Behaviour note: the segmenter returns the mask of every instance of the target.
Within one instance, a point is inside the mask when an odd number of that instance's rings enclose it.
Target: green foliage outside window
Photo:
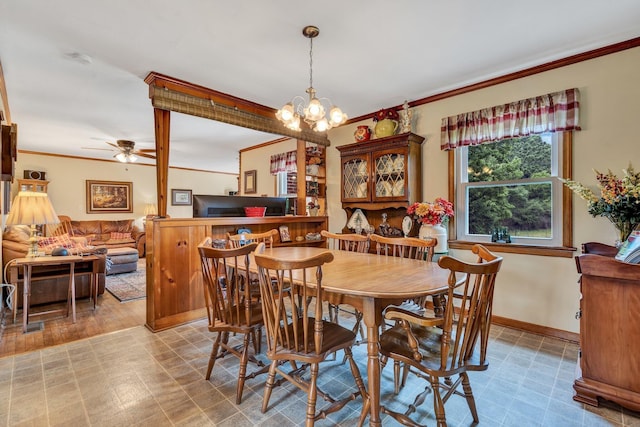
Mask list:
[[[468,183],[474,183],[468,187],[469,234],[491,234],[493,229],[500,227],[507,227],[513,236],[551,237],[552,198],[551,181],[530,181],[531,179],[551,177],[551,158],[552,148],[550,143],[543,140],[540,135],[509,139],[493,143],[468,147]]]

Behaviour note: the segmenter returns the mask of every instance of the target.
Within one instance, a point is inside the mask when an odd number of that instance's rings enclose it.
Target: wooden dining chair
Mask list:
[[[482,371],[488,369],[487,350],[496,277],[503,259],[488,251],[483,245],[475,244],[471,251],[478,255],[479,262],[468,263],[449,256],[440,258],[437,263],[443,268],[450,270],[444,317],[425,317],[398,307],[388,307],[384,312],[385,319],[397,322],[394,326],[382,333],[380,337],[380,352],[385,358],[394,360],[394,378],[399,378],[400,362],[410,367],[410,372],[415,372],[418,378],[425,379],[430,382],[403,414],[384,408],[383,412],[389,414],[404,426],[417,426],[421,425],[409,417],[424,400],[429,393],[433,392],[434,410],[438,427],[447,427],[444,405],[453,394],[465,397],[475,423],[479,422],[477,411],[467,371]],[[403,377],[402,386],[407,378]],[[398,386],[396,382],[395,386],[397,394]],[[462,391],[457,390],[462,384]]]
[[[49,234],[52,236],[60,236],[66,234],[73,237],[73,231],[71,225],[71,217],[63,215],[58,215],[59,222],[56,226],[52,226],[51,230]]]
[[[307,400],[305,426],[310,427],[314,425],[315,421],[341,409],[350,401],[362,395],[363,403],[358,425],[362,425],[369,411],[368,395],[357,365],[353,359],[351,348],[356,336],[351,330],[323,319],[322,265],[333,261],[333,254],[328,251],[309,257],[296,260],[277,258],[260,253],[259,248],[255,255],[258,271],[267,345],[267,355],[271,362],[263,396],[262,413],[267,411],[277,374],[308,394]],[[357,390],[338,400],[318,388],[320,363],[338,350],[344,350],[351,369]],[[330,403],[328,407],[316,412],[316,400],[318,395]],[[310,379],[303,378],[308,368]],[[292,370],[286,371],[284,366],[291,366]],[[335,381],[330,385],[334,389]]]
[[[434,249],[437,244],[437,238],[422,239],[410,237],[386,237],[375,234],[371,234],[371,241],[375,243],[376,253],[380,255],[395,256],[420,260],[433,261]]]
[[[246,380],[268,371],[268,366],[248,354],[252,338],[255,354],[259,351],[260,345],[259,341],[263,324],[261,304],[253,295],[246,279],[249,275],[250,255],[257,247],[258,243],[251,243],[238,248],[216,249],[211,246],[212,240],[208,237],[198,247],[202,268],[205,302],[208,318],[208,330],[217,334],[212,349],[205,378],[209,380],[216,360],[230,353],[239,359],[239,368],[236,392],[236,403],[241,403],[244,384]],[[230,334],[243,334],[243,341],[240,347],[228,343]],[[247,366],[250,361],[256,364],[259,369],[247,375]]]
[[[375,243],[376,254],[386,256],[393,256],[421,260],[431,262],[433,259],[434,249],[437,244],[437,238],[422,239],[410,237],[386,237],[374,234],[370,236],[371,242]],[[412,300],[412,302],[417,305],[416,309],[425,307],[426,298]],[[410,303],[406,301],[405,305]]]
[[[275,236],[279,234],[279,231],[276,229],[272,229],[266,232],[258,233],[247,233],[235,234],[227,233],[226,235],[231,247],[236,248],[253,242],[257,243],[264,242],[266,247],[269,248],[273,247],[274,241]]]
[[[364,253],[369,251],[369,238],[367,235],[355,234],[356,233],[342,234],[332,233],[325,230],[321,230],[320,235],[326,239],[327,245],[329,249]],[[341,305],[329,303],[329,319],[335,323],[338,323],[340,310],[353,315],[355,319],[354,325],[352,329],[354,333],[360,332],[362,339],[365,339],[364,329],[362,326],[362,314],[357,310],[350,311],[340,307]],[[358,341],[357,344],[363,341]]]

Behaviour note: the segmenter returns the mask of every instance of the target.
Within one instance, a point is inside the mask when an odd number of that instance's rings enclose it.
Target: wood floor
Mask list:
[[[5,314],[0,331],[0,357],[5,357],[74,341],[145,324],[146,318],[146,300],[144,299],[121,303],[107,291],[98,298],[98,306],[94,312],[93,305],[89,299],[82,299],[77,301],[77,322],[73,324],[71,316],[67,317],[59,315],[47,315],[33,318],[29,324],[44,320],[43,329],[25,334],[22,333],[22,314],[19,310],[15,325],[13,324],[11,312]],[[46,305],[47,310],[57,307]],[[31,311],[36,312],[38,307],[33,307]],[[62,303],[60,307],[67,306]]]

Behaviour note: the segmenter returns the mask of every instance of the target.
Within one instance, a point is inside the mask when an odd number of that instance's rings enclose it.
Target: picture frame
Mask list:
[[[133,203],[132,182],[86,180],[86,207],[87,213],[133,213]]]
[[[288,226],[286,225],[279,226],[280,241],[283,242],[292,242]]]
[[[257,174],[257,170],[249,170],[244,172],[244,194],[253,194],[257,193],[257,187],[256,182]]]
[[[177,205],[192,206],[192,190],[184,189],[172,189],[171,192],[172,197],[171,198],[171,205],[175,206]]]

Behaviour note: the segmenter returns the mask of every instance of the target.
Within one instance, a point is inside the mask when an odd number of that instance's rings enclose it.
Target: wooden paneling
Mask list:
[[[290,243],[281,243],[277,236],[275,246],[298,245],[324,245],[324,241],[310,241],[296,242],[295,237],[305,235],[310,232],[317,232],[328,228],[327,217],[282,216],[254,218],[244,217],[186,219],[155,218],[146,222],[147,305],[147,319],[146,326],[154,332],[205,317],[200,261],[197,246],[206,237],[225,238],[227,232],[235,233],[239,227],[247,227],[256,233],[276,229],[281,225],[287,225],[291,236],[294,241]]]

